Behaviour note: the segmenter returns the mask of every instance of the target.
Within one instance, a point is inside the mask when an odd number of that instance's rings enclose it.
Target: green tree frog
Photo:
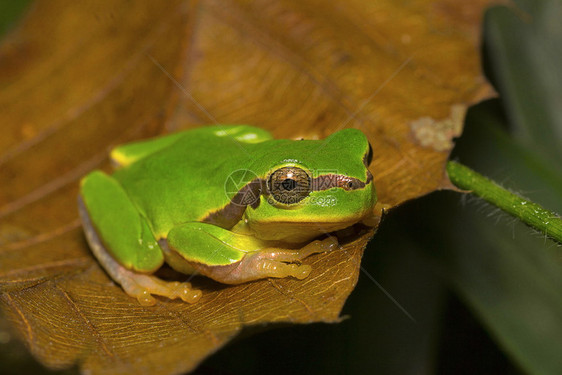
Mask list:
[[[92,172],[82,179],[78,198],[80,214],[86,236],[93,253],[112,279],[143,305],[154,305],[156,301],[153,294],[194,303],[201,297],[201,291],[192,288],[189,282],[166,282],[152,274],[166,262],[174,269],[185,274],[198,273],[222,283],[237,284],[268,277],[305,279],[311,271],[311,266],[302,264],[301,260],[312,254],[329,251],[338,246],[337,238],[325,234],[343,229],[360,222],[372,222],[376,193],[368,167],[371,153],[369,142],[361,130],[344,129],[322,140],[297,140],[275,139],[265,130],[245,125],[217,125],[194,129],[116,147],[109,154],[116,170],[110,175],[98,170]]]

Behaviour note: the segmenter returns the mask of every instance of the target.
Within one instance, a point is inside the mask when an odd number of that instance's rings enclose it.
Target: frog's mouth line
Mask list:
[[[320,222],[294,222],[280,222],[258,223],[251,225],[251,233],[258,233],[255,236],[265,240],[275,240],[290,243],[303,243],[315,238],[349,228],[359,222],[357,221]]]
[[[350,226],[358,222],[362,222],[362,218],[345,221],[280,221],[262,222],[258,224],[251,224],[251,226],[269,226],[288,227],[292,227],[299,226],[297,227],[317,228],[320,230],[324,228],[335,228],[333,227],[344,228]],[[328,232],[334,229],[326,230]]]

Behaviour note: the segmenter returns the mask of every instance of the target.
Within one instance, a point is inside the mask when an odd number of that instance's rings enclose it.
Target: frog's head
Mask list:
[[[369,142],[363,133],[356,129],[344,129],[323,140],[280,140],[267,143],[267,149],[261,150],[262,157],[254,163],[255,168],[262,171],[261,194],[259,202],[247,208],[245,214],[245,221],[253,233],[259,238],[292,242],[302,242],[323,234],[346,228],[371,216],[376,202],[376,195],[372,176],[367,167],[371,160],[372,152]]]

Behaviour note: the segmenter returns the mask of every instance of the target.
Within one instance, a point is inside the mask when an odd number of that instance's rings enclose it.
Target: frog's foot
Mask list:
[[[194,303],[198,301],[203,293],[199,290],[194,290],[189,282],[169,282],[162,280],[155,276],[151,275],[140,274],[129,270],[119,265],[113,277],[122,287],[128,295],[137,299],[141,305],[148,306],[154,305],[156,301],[152,294],[163,296],[172,299],[179,298],[188,303]]]
[[[237,284],[270,277],[277,278],[293,277],[299,279],[303,279],[307,277],[311,271],[311,266],[299,264],[301,260],[315,253],[320,253],[333,250],[338,246],[338,240],[334,237],[330,237],[323,240],[317,240],[310,243],[300,249],[295,250],[272,248],[267,248],[254,252],[246,253],[240,261],[229,265],[221,266],[210,266],[198,264],[192,264],[196,269],[204,275],[222,283],[229,284]]]

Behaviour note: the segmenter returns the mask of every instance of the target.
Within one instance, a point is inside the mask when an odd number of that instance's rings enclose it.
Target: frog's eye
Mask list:
[[[369,141],[369,149],[367,153],[365,154],[364,159],[364,163],[367,168],[370,164],[371,164],[373,156],[373,150],[371,145]]]
[[[296,167],[283,167],[273,172],[268,179],[268,188],[269,192],[275,201],[285,204],[293,204],[299,202],[308,196],[311,190],[311,179],[307,173],[303,169]]]

